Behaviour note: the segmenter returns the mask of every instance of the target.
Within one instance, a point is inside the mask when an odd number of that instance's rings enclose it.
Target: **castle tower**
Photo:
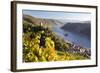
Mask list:
[[[44,23],[40,22],[40,26],[43,26],[43,24]]]

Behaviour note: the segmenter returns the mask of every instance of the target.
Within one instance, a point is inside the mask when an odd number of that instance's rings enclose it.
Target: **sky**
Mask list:
[[[33,10],[23,10],[23,14],[31,15],[31,16],[39,18],[53,19],[62,19],[66,20],[64,19],[69,20],[73,20],[86,21],[90,21],[91,19],[91,13],[89,13],[83,12],[85,13],[81,12],[71,12],[57,11],[47,11]]]

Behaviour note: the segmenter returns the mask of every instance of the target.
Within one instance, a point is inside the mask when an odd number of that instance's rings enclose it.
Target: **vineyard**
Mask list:
[[[30,24],[26,21],[23,21],[23,38],[22,36],[23,40],[23,62],[42,62],[57,61],[72,60],[81,60],[88,59],[87,57],[79,53],[75,53],[69,52],[71,43],[66,42],[62,39],[57,36],[56,35],[55,33],[51,31],[49,27],[46,27],[42,25],[38,24],[39,25],[35,24]]]

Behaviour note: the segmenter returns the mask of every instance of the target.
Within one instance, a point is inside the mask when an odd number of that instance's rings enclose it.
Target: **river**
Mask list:
[[[90,40],[86,37],[80,34],[75,34],[77,33],[65,31],[59,27],[54,27],[53,26],[52,31],[56,33],[56,35],[57,35],[66,41],[67,40],[71,42],[76,45],[78,45],[85,48],[91,48],[91,40]]]

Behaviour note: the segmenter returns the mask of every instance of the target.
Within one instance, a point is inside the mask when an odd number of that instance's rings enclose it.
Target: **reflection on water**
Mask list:
[[[67,40],[77,45],[79,45],[85,48],[90,48],[91,44],[89,39],[86,37],[82,35],[74,33],[75,32],[70,32],[66,31],[68,32],[63,31],[60,27],[55,27],[52,29],[56,34],[57,35],[64,39],[65,40]]]

